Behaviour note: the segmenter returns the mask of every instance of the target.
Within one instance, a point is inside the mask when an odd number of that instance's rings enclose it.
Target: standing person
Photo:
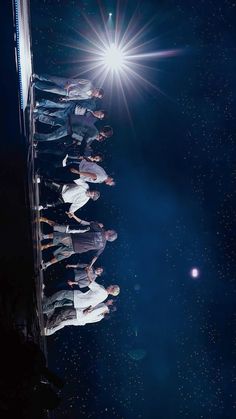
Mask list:
[[[91,161],[91,160],[86,159],[82,159],[80,163],[79,164],[79,168],[73,167],[70,170],[72,173],[80,175],[78,180],[74,180],[75,183],[78,183],[81,179],[86,182],[97,183],[105,183],[106,185],[113,186],[115,185],[114,179],[112,177],[108,176],[104,169],[96,163]]]
[[[58,168],[54,169],[53,174],[49,173],[48,168],[44,173],[50,178],[54,179],[60,183],[69,183],[73,182],[79,185],[83,182],[96,183],[104,183],[109,186],[114,186],[115,182],[113,178],[107,175],[107,174],[103,168],[95,162],[97,158],[97,156],[94,158],[84,158],[78,163],[73,163],[63,168]]]
[[[55,284],[57,290],[61,290],[68,289],[69,286],[73,289],[74,286],[78,286],[84,292],[86,292],[88,287],[90,283],[94,281],[103,274],[103,267],[92,268],[94,267],[89,268],[88,264],[79,263],[75,265],[66,265],[66,267],[69,271],[67,279],[63,278],[62,280],[57,280]]]
[[[103,127],[99,130],[93,125],[86,124],[83,119],[83,124],[79,115],[70,115],[67,120],[61,119],[59,122],[61,126],[51,133],[44,134],[35,132],[34,137],[35,141],[45,141],[50,142],[59,140],[67,136],[70,136],[77,141],[78,144],[81,144],[83,138],[89,146],[95,140],[101,142],[113,135],[113,129],[108,125]],[[51,118],[46,116],[44,117]],[[71,140],[68,141],[71,142]]]
[[[47,99],[43,99],[36,101],[35,108],[35,112],[43,113],[47,114],[51,116],[56,116],[60,118],[66,117],[70,114],[83,115],[88,111],[96,111],[96,98],[92,98],[94,99],[80,100],[75,102],[73,101],[70,102],[60,101],[55,102]]]
[[[103,269],[102,267],[92,268],[94,267],[88,268],[90,267],[86,264],[81,264],[79,263],[75,265],[66,265],[66,269],[73,268],[73,270],[74,278],[68,279],[67,284],[71,287],[75,286],[73,285],[78,285],[80,289],[82,289],[88,287],[91,282],[96,281],[97,277],[100,277],[103,273]]]
[[[53,226],[54,230],[53,233],[43,236],[43,240],[50,238],[51,242],[41,247],[42,250],[50,248],[50,247],[59,246],[53,253],[53,257],[49,262],[44,263],[42,260],[42,269],[46,269],[50,266],[64,259],[69,257],[73,254],[81,254],[92,250],[95,254],[88,267],[92,267],[95,262],[104,250],[106,245],[107,241],[112,242],[117,239],[117,233],[113,230],[104,230],[103,224],[92,221],[90,222],[84,221],[77,217],[75,218],[79,221],[79,225],[87,230],[76,229],[72,229],[68,226]]]
[[[106,300],[108,295],[117,296],[120,292],[120,287],[117,285],[111,285],[106,288],[99,284],[93,282],[89,284],[89,290],[85,293],[78,290],[62,290],[57,292],[49,297],[44,297],[43,302],[43,313],[51,316],[56,309],[59,308],[68,307],[83,310],[94,307],[98,304]]]
[[[77,113],[73,112],[64,114],[64,111],[59,111],[52,113],[53,112],[44,111],[42,112],[38,110],[34,111],[34,117],[37,121],[53,126],[63,126],[66,122],[69,116],[73,114],[77,116],[78,121],[80,121],[81,125],[87,125],[91,126],[93,125],[100,120],[106,119],[107,117],[107,112],[104,110],[95,110],[93,111],[84,109],[84,113]],[[78,108],[75,108],[75,112],[76,110]]]
[[[84,310],[66,307],[58,309],[47,319],[45,328],[44,329],[44,335],[49,336],[60,330],[66,326],[83,326],[90,323],[95,323],[100,321],[106,316],[110,313],[113,300],[109,299],[104,303],[97,304],[94,308],[90,307]]]
[[[81,151],[80,146],[72,144],[72,145],[68,147],[46,148],[42,150],[38,149],[37,152],[37,164],[39,171],[43,173],[43,177],[46,173],[46,177],[51,178],[50,171],[51,173],[51,165],[53,170],[65,167],[68,168],[62,170],[66,171],[71,164],[79,164],[81,160],[85,159],[92,162],[103,162],[103,155],[98,152],[93,152],[92,148],[88,146],[84,148],[83,153]],[[55,173],[53,173],[53,180],[55,180]],[[45,163],[49,163],[45,167]]]
[[[34,74],[33,77],[34,79],[33,86],[37,89],[60,95],[61,96],[65,97],[65,100],[76,100],[96,98],[101,98],[105,95],[103,89],[94,87],[91,81],[77,78],[73,79],[72,78],[68,79],[67,78],[47,75],[42,75]]]
[[[55,208],[60,205],[67,203],[71,203],[69,210],[72,214],[85,205],[90,199],[94,201],[98,200],[100,196],[100,192],[95,190],[90,190],[89,186],[86,182],[81,179],[77,184],[69,184],[61,185],[55,182],[45,182],[45,186],[46,186],[53,191],[57,193],[57,199],[39,207],[40,210],[45,209],[51,208]]]

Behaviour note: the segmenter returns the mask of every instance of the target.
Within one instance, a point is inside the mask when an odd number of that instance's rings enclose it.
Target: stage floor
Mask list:
[[[31,45],[30,14],[30,5],[28,0],[13,0],[13,12],[15,20],[16,54],[16,60],[19,82],[19,110],[21,135],[23,138],[26,146],[27,160],[27,179],[26,192],[30,210],[30,217],[32,237],[32,241],[34,265],[34,273],[35,301],[33,301],[34,307],[34,319],[31,319],[31,325],[26,324],[25,329],[25,333],[29,333],[39,343],[45,354],[47,354],[46,345],[46,339],[43,335],[43,321],[42,304],[43,282],[43,274],[40,268],[42,259],[40,247],[40,229],[38,205],[39,205],[39,188],[38,179],[34,164],[35,150],[33,140],[35,129],[33,114],[34,104],[34,92],[31,83],[33,71],[33,57]]]

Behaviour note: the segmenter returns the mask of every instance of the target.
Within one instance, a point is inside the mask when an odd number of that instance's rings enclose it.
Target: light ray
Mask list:
[[[83,27],[83,32],[77,29],[71,28],[75,34],[76,33],[80,39],[69,42],[63,44],[80,52],[79,59],[74,61],[73,64],[78,63],[79,70],[76,76],[79,76],[88,74],[97,86],[107,85],[113,92],[113,87],[116,89],[117,93],[121,97],[129,119],[132,125],[132,120],[128,104],[129,103],[128,96],[140,93],[145,87],[154,90],[160,94],[164,94],[158,86],[147,78],[147,73],[159,71],[157,64],[158,61],[178,55],[182,51],[178,49],[158,50],[152,50],[152,45],[162,42],[158,37],[147,39],[147,34],[151,32],[151,26],[156,17],[155,15],[141,27],[137,15],[138,6],[128,22],[126,19],[124,13],[121,13],[121,5],[123,10],[127,6],[118,0],[116,8],[115,21],[113,22],[114,17],[108,17],[108,13],[102,6],[103,1],[98,1],[101,17],[100,22],[92,20],[82,12],[87,28]]]

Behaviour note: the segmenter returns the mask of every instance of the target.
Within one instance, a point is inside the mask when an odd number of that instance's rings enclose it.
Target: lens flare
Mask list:
[[[198,268],[192,268],[190,272],[191,277],[194,278],[198,278],[200,273]]]
[[[125,56],[121,49],[113,43],[105,50],[103,58],[103,62],[104,64],[109,70],[114,71],[118,71],[123,68],[124,63],[125,59],[124,61]]]

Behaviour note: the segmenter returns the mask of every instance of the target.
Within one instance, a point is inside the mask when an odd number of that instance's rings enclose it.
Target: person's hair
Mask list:
[[[106,240],[112,242],[116,240],[118,236],[116,231],[114,230],[107,230],[106,233],[107,233],[107,237]]]
[[[103,119],[107,119],[108,117],[108,112],[105,110],[100,110],[100,112],[102,112],[104,116],[103,115]]]
[[[105,313],[104,318],[105,320],[109,320],[117,310],[116,306],[112,305],[110,306],[109,307],[109,312],[107,313]]]
[[[112,292],[109,293],[114,296],[115,296],[119,295],[120,291],[120,287],[117,285],[110,285],[112,286],[109,286],[113,288]]]
[[[106,273],[105,268],[102,266],[97,266],[99,267],[95,268],[95,270],[101,268],[103,269],[102,275],[105,275]]]
[[[96,88],[96,90],[97,90],[99,95],[102,97],[104,97],[104,89],[102,88]]]
[[[95,200],[99,199],[100,195],[100,192],[95,190],[94,192],[93,190],[94,194],[91,198],[93,201],[97,201]]]
[[[102,133],[104,133],[105,137],[108,138],[112,136],[113,134],[113,130],[111,126],[107,125],[105,125],[101,130]]]
[[[104,159],[104,155],[102,153],[98,152],[93,152],[91,156],[92,158],[93,156],[93,158],[98,156],[100,159],[100,161],[103,161]]]
[[[111,305],[109,311],[110,309],[111,314],[113,312],[115,312],[117,311],[117,307],[115,305]]]

